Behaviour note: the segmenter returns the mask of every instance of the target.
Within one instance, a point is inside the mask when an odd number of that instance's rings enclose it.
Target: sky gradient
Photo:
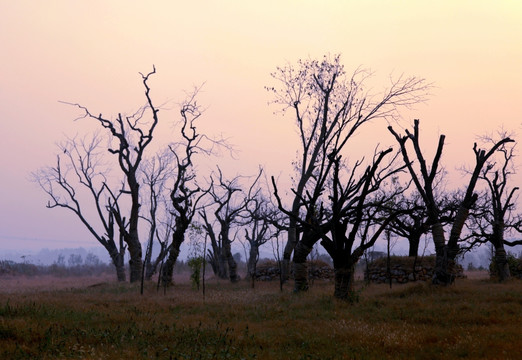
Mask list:
[[[224,134],[239,151],[237,160],[218,159],[230,175],[255,173],[259,163],[271,174],[287,178],[297,149],[292,117],[273,113],[277,109],[267,105],[271,98],[263,87],[274,83],[270,75],[276,66],[294,62],[300,58],[319,58],[323,55],[340,53],[348,73],[361,66],[375,72],[375,90],[385,86],[390,76],[419,76],[435,84],[429,101],[403,113],[404,125],[412,124],[414,118],[420,118],[423,138],[435,146],[439,133],[448,136],[444,162],[449,172],[473,159],[472,145],[477,135],[494,132],[500,127],[520,133],[522,121],[522,1],[344,1],[340,0],[306,1],[100,1],[14,1],[0,0],[0,134],[0,249],[83,247],[97,245],[73,214],[65,210],[45,208],[47,197],[29,178],[32,171],[54,163],[57,143],[66,135],[84,134],[98,128],[97,124],[86,119],[74,121],[79,112],[59,101],[82,103],[94,113],[102,113],[108,116],[132,112],[144,104],[143,89],[139,72],[148,73],[155,64],[157,73],[150,81],[152,95],[157,104],[165,104],[161,112],[157,143],[166,144],[175,134],[171,124],[177,119],[176,104],[184,98],[184,91],[205,83],[199,102],[207,108],[203,131],[209,134]],[[393,139],[386,131],[386,123],[371,131],[371,140],[393,145]],[[370,132],[362,132],[355,140],[354,145],[368,143]]]

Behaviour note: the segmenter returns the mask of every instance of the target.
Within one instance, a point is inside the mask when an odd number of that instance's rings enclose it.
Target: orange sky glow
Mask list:
[[[144,104],[143,89],[139,72],[148,73],[155,64],[158,73],[150,80],[152,98],[162,107],[157,145],[169,143],[176,134],[172,125],[178,118],[177,105],[184,97],[184,91],[205,83],[198,101],[207,109],[201,127],[208,134],[224,134],[239,151],[236,161],[225,156],[214,160],[230,175],[253,174],[263,164],[269,174],[288,180],[297,148],[292,116],[273,113],[278,109],[268,105],[271,97],[263,87],[274,83],[270,74],[277,66],[295,62],[298,58],[318,58],[326,54],[342,54],[342,62],[349,73],[358,67],[371,68],[376,92],[387,84],[390,76],[418,76],[434,84],[430,100],[402,113],[402,127],[410,126],[415,118],[421,119],[421,130],[426,145],[435,146],[440,133],[447,136],[447,144],[443,161],[449,173],[473,160],[472,146],[477,136],[495,132],[501,126],[518,134],[522,124],[522,1],[428,1],[272,0],[262,1],[136,1],[0,0],[0,183],[0,249],[98,246],[71,212],[46,209],[47,196],[28,178],[31,172],[42,166],[54,164],[57,143],[66,135],[83,134],[97,129],[97,124],[86,119],[74,121],[79,111],[58,101],[81,103],[97,114],[131,113]],[[353,140],[353,149],[369,144],[396,145],[382,122],[362,132]]]

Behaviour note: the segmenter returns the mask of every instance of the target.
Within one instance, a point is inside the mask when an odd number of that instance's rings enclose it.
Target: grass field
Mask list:
[[[274,359],[522,359],[522,281],[514,281],[504,284],[496,284],[484,279],[470,277],[446,288],[434,287],[427,284],[394,285],[392,289],[385,285],[370,285],[358,293],[359,301],[352,305],[333,299],[333,283],[316,281],[308,293],[292,294],[290,284],[280,293],[277,283],[258,283],[253,291],[245,280],[236,285],[213,280],[208,283],[205,298],[187,282],[180,281],[165,294],[156,292],[154,284],[147,284],[144,296],[139,295],[139,285],[119,284],[108,278],[69,278],[65,279],[37,278],[26,279],[0,277],[0,359]]]

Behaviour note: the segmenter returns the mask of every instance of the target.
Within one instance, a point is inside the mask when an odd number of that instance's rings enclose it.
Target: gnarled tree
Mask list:
[[[72,104],[83,110],[85,114],[80,118],[89,118],[95,120],[112,135],[114,147],[109,147],[108,151],[117,156],[119,166],[125,178],[125,184],[119,192],[130,196],[130,208],[126,215],[113,209],[116,221],[124,241],[127,245],[130,256],[130,282],[140,281],[142,268],[142,248],[138,228],[140,216],[140,185],[138,181],[138,170],[144,155],[145,150],[152,140],[154,131],[158,123],[158,115],[159,109],[154,106],[150,96],[149,79],[156,71],[153,67],[153,71],[145,75],[140,73],[145,90],[146,104],[133,115],[125,116],[120,113],[112,120],[104,117],[101,113],[97,116],[80,104]],[[146,120],[144,115],[149,111],[151,118]]]
[[[212,154],[214,145],[225,146],[223,141],[212,140],[197,132],[196,125],[203,113],[201,107],[197,104],[196,97],[200,88],[194,90],[182,104],[180,109],[181,121],[181,141],[170,146],[170,150],[175,160],[174,165],[176,173],[173,185],[170,191],[170,200],[172,205],[174,218],[172,230],[172,241],[168,248],[168,255],[161,271],[161,281],[164,287],[172,283],[173,269],[179,255],[181,246],[185,240],[185,235],[195,215],[198,211],[199,202],[206,193],[200,189],[196,182],[196,174],[194,170],[194,156],[199,153],[208,155]],[[203,143],[207,139],[211,145],[207,146]]]

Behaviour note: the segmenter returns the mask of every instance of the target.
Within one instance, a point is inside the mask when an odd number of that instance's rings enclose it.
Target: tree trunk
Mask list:
[[[320,239],[320,235],[314,231],[310,229],[305,229],[302,234],[301,239],[296,245],[294,251],[293,263],[294,277],[294,292],[306,291],[309,289],[308,276],[308,270],[306,260],[308,256],[311,252],[316,242]]]
[[[153,242],[152,238],[149,238],[147,245],[143,264],[144,278],[146,280],[150,280],[152,276],[153,272],[152,255],[153,246]]]
[[[448,285],[453,283],[455,279],[456,269],[456,259],[459,249],[458,240],[459,238],[469,213],[469,208],[461,204],[458,211],[452,226],[449,240],[447,245],[437,249],[437,245],[441,244],[436,242],[436,264],[433,281],[433,284]],[[435,233],[434,235],[434,241],[435,239]]]
[[[417,257],[419,249],[420,239],[422,235],[422,234],[413,233],[408,237],[409,247],[409,257]]]
[[[300,242],[295,246],[294,253],[293,261],[294,283],[294,292],[308,291],[309,288],[308,277],[308,270],[306,261],[307,257],[310,253],[312,251],[312,247],[309,247],[302,242]]]
[[[436,255],[436,264],[432,282],[435,285],[449,285],[453,283],[455,279],[456,269],[456,258],[457,252],[447,246],[444,246],[440,254],[438,252]]]
[[[117,252],[114,256],[111,253],[111,258],[116,270],[117,280],[120,282],[125,282],[126,280],[125,267],[124,262],[124,258],[121,254]]]
[[[240,277],[237,273],[237,264],[234,258],[233,257],[231,250],[231,243],[228,239],[224,239],[224,245],[223,243],[224,251],[224,252],[228,266],[229,276],[231,282],[234,283],[239,281]]]
[[[145,275],[145,279],[147,280],[151,280],[153,275],[157,272],[158,267],[163,261],[167,255],[168,254],[168,250],[166,245],[162,244],[162,247],[158,256],[155,260],[147,264]]]
[[[117,279],[120,282],[125,282],[126,280],[125,268],[124,259],[124,253],[120,253],[114,243],[111,239],[109,242],[104,244],[104,246],[109,253],[110,256],[116,271]]]
[[[217,276],[221,279],[226,279],[228,278],[227,259],[223,248],[219,248],[218,250],[217,263]]]
[[[141,280],[143,263],[142,258],[142,247],[139,238],[138,226],[140,202],[139,201],[139,183],[137,182],[135,169],[130,169],[127,175],[127,180],[131,195],[131,207],[129,219],[129,225],[128,232],[125,232],[124,239],[127,245],[130,256],[130,282],[133,283]]]
[[[173,272],[174,266],[180,253],[180,249],[181,245],[184,241],[185,232],[188,226],[182,226],[178,222],[178,226],[173,233],[172,238],[172,243],[170,248],[168,257],[165,263],[162,268],[161,278],[162,286],[167,287],[173,283]]]
[[[497,270],[499,281],[502,282],[510,278],[511,274],[510,273],[509,264],[507,260],[507,254],[505,250],[501,244],[499,247],[496,247],[495,252],[495,263]]]
[[[141,275],[143,263],[142,260],[142,247],[136,232],[132,232],[125,237],[125,241],[127,245],[130,256],[129,265],[130,263],[130,282],[132,283],[141,280]]]
[[[445,242],[444,230],[441,223],[438,222],[432,225],[432,231],[433,239],[435,247],[436,255],[436,261],[432,283],[434,284],[447,285],[453,282],[452,276],[449,272],[449,267],[448,248]]]
[[[295,248],[298,241],[297,228],[296,220],[292,217],[290,217],[289,221],[288,238],[287,242],[285,246],[283,254],[283,258],[281,266],[281,276],[283,283],[289,279],[290,271],[290,263],[291,255]]]
[[[248,262],[247,267],[248,276],[252,279],[256,279],[255,278],[256,267],[259,255],[259,247],[254,243],[250,243],[250,250]]]
[[[335,284],[334,297],[341,300],[353,300],[353,289],[354,283],[355,265],[344,265],[346,266],[335,267]]]

